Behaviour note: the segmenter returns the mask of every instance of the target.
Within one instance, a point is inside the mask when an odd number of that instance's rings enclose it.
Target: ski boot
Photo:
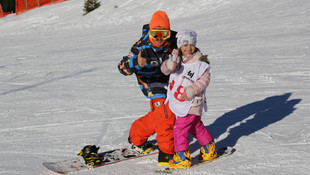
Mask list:
[[[214,141],[212,140],[206,145],[202,146],[202,148],[200,150],[200,154],[198,155],[198,159],[202,162],[203,162],[213,159],[217,157],[217,154]]]
[[[137,151],[138,153],[143,154],[147,154],[153,151],[154,149],[154,144],[146,141],[142,144],[138,146],[133,144],[130,139],[129,137],[128,140],[131,145],[131,149],[133,149]]]
[[[88,145],[84,147],[78,154],[78,156],[82,156],[84,160],[86,165],[90,166],[94,166],[102,164],[102,161],[98,155],[98,151],[100,147],[96,147],[95,145]]]
[[[158,164],[161,165],[169,165],[169,162],[172,158],[173,160],[173,154],[169,154],[165,153],[159,149],[158,158]]]
[[[189,167],[190,167],[191,163],[191,158],[189,150],[185,150],[187,151],[176,152],[174,155],[172,160],[170,160],[169,164],[169,168],[172,169],[185,169]]]

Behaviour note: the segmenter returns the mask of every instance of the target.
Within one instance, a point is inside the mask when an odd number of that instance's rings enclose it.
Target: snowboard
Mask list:
[[[154,172],[161,173],[172,173],[176,172],[185,171],[199,166],[204,165],[206,164],[217,160],[228,156],[232,154],[236,151],[236,149],[231,147],[222,147],[224,148],[217,149],[217,157],[213,159],[203,162],[201,162],[197,159],[192,159],[192,164],[189,168],[183,169],[171,169],[168,167],[164,169],[157,170]]]
[[[84,159],[81,157],[77,157],[74,159],[55,162],[44,162],[42,163],[44,167],[45,167],[51,171],[62,174],[66,174],[79,171],[88,170],[89,170],[103,166],[117,163],[123,161],[132,159],[137,158],[153,155],[158,153],[157,149],[147,154],[143,154],[139,153],[135,150],[128,147],[124,147],[124,148],[107,151],[99,153],[98,154],[98,155],[102,161],[102,164],[94,166],[90,166],[86,165]]]

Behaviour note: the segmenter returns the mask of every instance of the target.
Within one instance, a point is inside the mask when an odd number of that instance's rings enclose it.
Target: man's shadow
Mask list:
[[[219,138],[223,134],[227,132],[227,137],[221,140],[216,143],[216,147],[219,148],[227,146],[234,147],[239,139],[243,136],[247,136],[278,121],[279,121],[288,116],[296,110],[295,105],[299,104],[302,99],[296,99],[288,100],[292,93],[285,93],[285,94],[277,96],[268,97],[263,100],[254,102],[238,108],[223,115],[214,121],[213,123],[206,127],[212,134],[214,139]],[[190,149],[191,153],[197,151],[201,146],[197,140],[195,143],[191,144]],[[194,138],[190,134],[189,139],[190,143]]]

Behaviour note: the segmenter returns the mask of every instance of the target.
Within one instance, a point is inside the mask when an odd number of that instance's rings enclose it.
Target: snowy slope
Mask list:
[[[237,150],[232,156],[183,173],[184,174],[307,174],[310,170],[310,90],[309,46],[310,42],[310,2],[306,0],[197,0],[193,1],[161,0],[125,0],[103,1],[101,7],[87,15],[82,17],[84,0],[70,0],[63,3],[42,7],[17,16],[11,15],[0,19],[0,154],[0,174],[11,175],[29,174],[40,175],[54,174],[44,168],[41,163],[45,161],[54,161],[73,158],[85,144],[98,144],[102,151],[125,145],[131,123],[148,112],[148,101],[140,92],[134,76],[124,77],[117,71],[117,65],[133,43],[140,37],[142,25],[149,22],[153,13],[160,9],[166,11],[170,18],[172,29],[178,30],[191,28],[198,32],[198,47],[210,57],[212,68],[212,80],[207,92],[209,112],[203,115],[203,121],[216,138],[217,146],[234,146]],[[153,174],[153,170],[158,169],[155,155],[100,168],[90,172],[81,172],[76,174]],[[199,144],[193,138],[190,147],[193,156],[198,154]],[[120,6],[114,9],[114,5]]]

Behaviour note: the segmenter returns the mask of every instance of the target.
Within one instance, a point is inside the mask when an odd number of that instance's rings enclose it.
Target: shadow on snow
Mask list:
[[[296,110],[295,105],[299,104],[302,99],[296,99],[288,100],[292,93],[285,93],[285,94],[277,96],[268,97],[263,100],[254,102],[238,108],[223,115],[217,119],[211,124],[207,128],[212,134],[214,138],[218,138],[223,134],[227,132],[227,137],[221,140],[217,141],[216,146],[218,148],[226,146],[234,147],[239,139],[243,136],[247,136],[270,125],[279,121],[288,116]],[[201,147],[198,141],[194,142],[190,147],[191,152],[195,152],[197,150]],[[190,135],[189,140],[191,141],[193,140],[193,136]]]

